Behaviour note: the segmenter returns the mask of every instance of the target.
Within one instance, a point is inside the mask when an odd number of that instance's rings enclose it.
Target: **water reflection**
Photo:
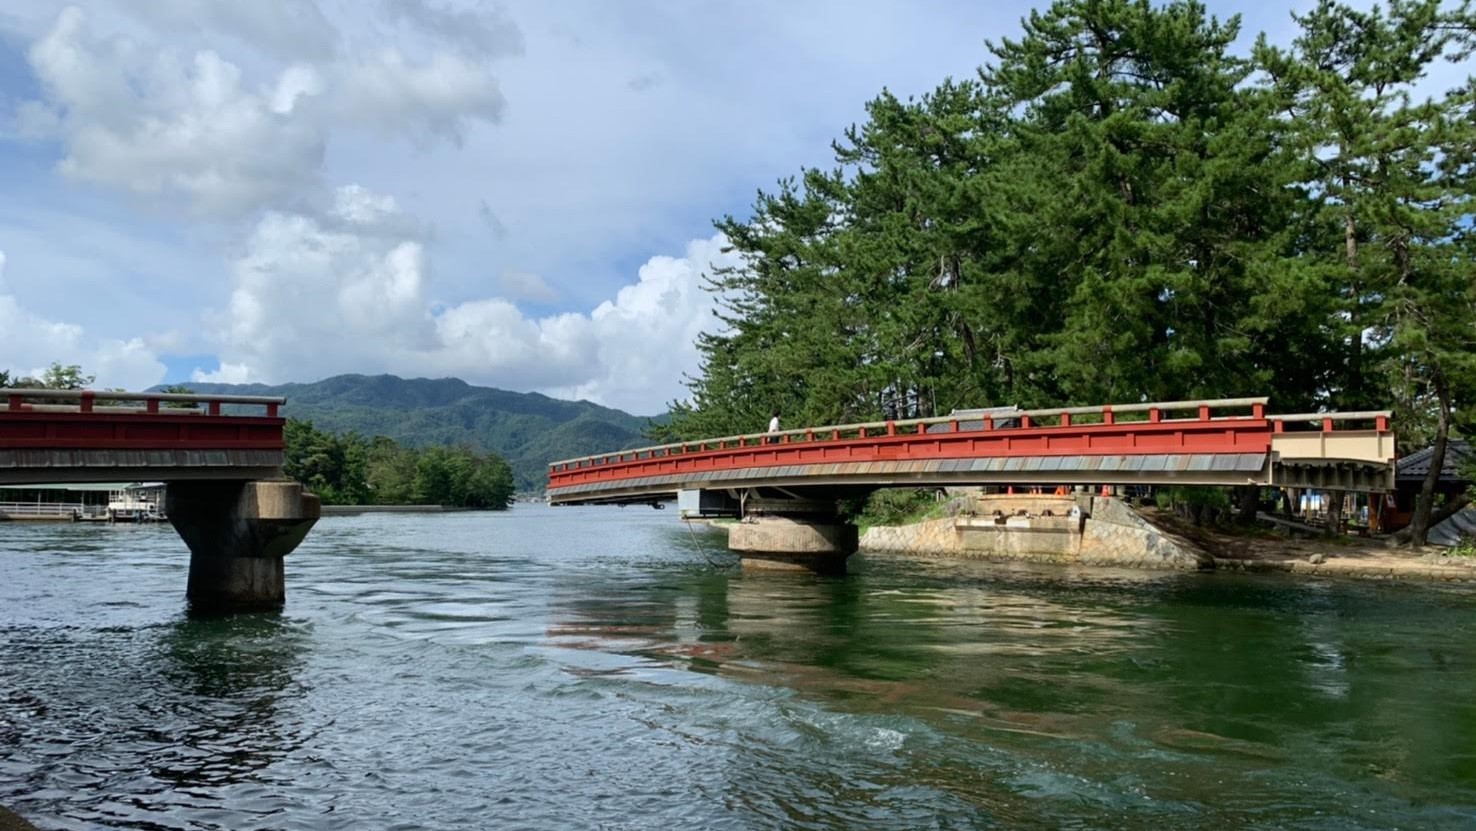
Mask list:
[[[637,656],[751,684],[787,689],[854,717],[907,717],[894,732],[899,742],[926,744],[922,754],[907,754],[907,776],[933,783],[1000,820],[1021,816],[1020,795],[1095,802],[1121,810],[1132,793],[1153,797],[1152,814],[1197,815],[1207,805],[1226,803],[1226,781],[1256,782],[1257,800],[1229,799],[1230,815],[1250,825],[1263,821],[1268,798],[1295,801],[1306,783],[1378,778],[1385,795],[1438,791],[1432,780],[1473,787],[1473,710],[1464,706],[1445,731],[1437,728],[1450,690],[1409,695],[1405,673],[1458,665],[1471,681],[1471,647],[1400,657],[1378,644],[1415,635],[1357,619],[1370,600],[1364,587],[1173,575],[1036,572],[879,561],[846,578],[803,578],[703,573],[631,590],[620,581],[557,586],[549,637],[568,647]],[[959,776],[957,765],[979,765],[980,747],[1003,747],[1007,765],[986,775]],[[1293,781],[1266,777],[1266,771],[1308,766],[1319,770]],[[745,766],[742,777],[763,777]],[[1412,716],[1423,729],[1408,730]]]

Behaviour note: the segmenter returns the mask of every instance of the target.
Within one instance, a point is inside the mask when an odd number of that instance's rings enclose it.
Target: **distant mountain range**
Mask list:
[[[520,490],[541,490],[546,482],[547,465],[550,461],[647,444],[641,435],[648,422],[663,422],[666,417],[644,418],[584,401],[559,400],[537,393],[521,393],[471,385],[458,379],[405,379],[389,375],[340,375],[316,382],[274,385],[191,383],[186,386],[200,393],[286,396],[285,416],[312,421],[317,428],[339,433],[355,431],[367,437],[383,435],[409,446],[464,445],[503,456],[512,467]]]

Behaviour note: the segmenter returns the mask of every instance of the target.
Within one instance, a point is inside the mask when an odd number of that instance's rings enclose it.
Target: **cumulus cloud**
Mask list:
[[[246,242],[245,253],[232,264],[233,286],[229,307],[216,322],[228,350],[221,356],[222,370],[196,373],[196,380],[273,380],[303,372],[324,374],[371,367],[374,357],[428,346],[433,330],[424,295],[425,257],[422,241],[405,235],[408,225],[392,199],[353,185],[337,191],[334,207],[322,218],[273,211],[261,219]]]
[[[521,54],[523,50],[522,32],[501,8],[448,8],[417,0],[385,0],[384,5],[389,18],[413,28],[437,41],[449,44],[468,56],[485,58]]]
[[[90,32],[83,12],[71,7],[61,12],[52,30],[29,50],[30,63],[45,94],[44,101],[26,103],[22,120],[34,136],[60,140],[65,150],[58,169],[70,179],[116,188],[163,202],[181,200],[200,214],[233,215],[283,200],[315,181],[324,154],[324,138],[318,127],[295,116],[298,95],[307,91],[306,69],[286,70],[273,86],[253,90],[244,85],[240,68],[210,50],[183,57],[169,50],[151,50],[124,37],[98,38]]]
[[[265,208],[300,210],[320,192],[325,150],[330,129],[361,129],[409,139],[421,146],[440,140],[458,143],[471,122],[500,119],[505,103],[494,77],[482,63],[455,52],[434,51],[418,59],[388,47],[360,55],[305,45],[280,52],[319,57],[278,64],[250,80],[240,65],[209,49],[190,52],[158,47],[125,37],[94,35],[82,10],[69,6],[29,51],[29,61],[44,96],[19,105],[16,121],[23,135],[61,142],[60,172],[74,180],[115,188],[210,217],[239,218]],[[315,5],[303,1],[261,11],[266,4],[205,4],[191,0],[169,0],[191,12],[183,17],[226,28],[257,41],[274,27],[301,20],[324,22]],[[333,40],[314,23],[312,42]]]
[[[221,2],[217,0],[150,0],[123,4],[123,9],[158,30],[173,33],[194,33],[229,36],[272,56],[290,60],[308,59],[315,60],[331,57],[337,49],[339,34],[313,0],[273,0],[269,2]]]
[[[4,253],[0,251],[0,355],[6,363],[0,367],[17,376],[38,376],[53,361],[80,365],[97,376],[97,386],[142,388],[158,383],[164,376],[165,368],[141,338],[99,341],[87,337],[81,326],[47,319],[24,309],[17,298],[8,293],[4,275],[6,260]]]
[[[469,123],[479,120],[494,122],[500,119],[506,102],[495,80],[481,63],[456,54],[436,54],[422,64],[413,63],[396,49],[386,49],[337,67],[336,91],[326,107],[334,117],[390,135],[399,135],[425,145],[438,138],[459,144]]]
[[[196,372],[196,379],[273,382],[352,371],[461,377],[472,382],[588,399],[642,413],[654,413],[683,392],[681,374],[697,369],[696,335],[712,324],[713,299],[701,286],[701,276],[713,266],[732,262],[721,236],[692,242],[682,257],[653,257],[640,268],[636,281],[587,314],[568,313],[532,318],[506,297],[477,298],[449,305],[434,304],[429,297],[429,260],[423,240],[403,233],[405,226],[394,201],[356,186],[342,189],[328,219],[274,212],[261,220],[233,268],[234,287],[229,307],[219,315],[221,369]],[[546,286],[535,274],[512,276],[524,292]]]
[[[587,398],[641,414],[662,413],[669,402],[688,397],[682,378],[699,370],[698,334],[716,330],[715,297],[703,287],[703,275],[718,267],[738,265],[737,255],[724,250],[729,243],[722,234],[689,243],[682,257],[660,256],[650,258],[639,270],[637,282],[621,288],[613,301],[602,302],[586,319],[595,346],[595,372],[581,384],[547,390],[552,395],[576,398]]]

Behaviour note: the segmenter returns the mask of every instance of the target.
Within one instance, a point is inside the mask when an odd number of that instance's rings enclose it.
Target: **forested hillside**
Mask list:
[[[1293,18],[1299,31],[1288,46],[1239,40],[1239,19],[1216,20],[1197,1],[1063,0],[1026,18],[1020,38],[990,44],[977,77],[945,81],[918,101],[883,93],[868,105],[868,119],[836,140],[834,166],[808,170],[759,195],[750,215],[717,222],[745,263],[711,275],[711,288],[722,295],[725,330],[699,342],[705,365],[659,438],[693,438],[742,432],[780,408],[787,424],[827,424],[946,413],[955,407],[1044,406],[1267,395],[1279,411],[1394,409],[1402,444],[1419,447],[1471,422],[1476,394],[1476,234],[1472,226],[1476,141],[1470,57],[1476,31],[1469,3],[1405,0],[1358,9],[1325,0]]]
[[[520,490],[539,490],[546,480],[546,465],[553,460],[639,445],[648,420],[590,403],[559,400],[535,393],[519,393],[473,386],[457,379],[404,379],[393,376],[340,375],[317,382],[274,385],[189,384],[196,392],[278,395],[288,397],[287,416],[311,421],[317,429],[339,434],[354,432],[367,439],[381,434],[409,447],[460,446],[497,453],[510,464]]]

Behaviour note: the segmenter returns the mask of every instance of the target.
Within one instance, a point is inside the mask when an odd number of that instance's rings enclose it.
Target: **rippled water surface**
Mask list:
[[[1076,573],[858,557],[848,578],[753,577],[725,569],[720,535],[690,531],[665,510],[520,506],[510,513],[326,518],[289,561],[287,611],[225,620],[190,620],[182,610],[188,554],[170,528],[0,524],[0,800],[45,828],[230,829],[699,828],[1476,829],[1476,591],[1448,587],[1202,575]]]

